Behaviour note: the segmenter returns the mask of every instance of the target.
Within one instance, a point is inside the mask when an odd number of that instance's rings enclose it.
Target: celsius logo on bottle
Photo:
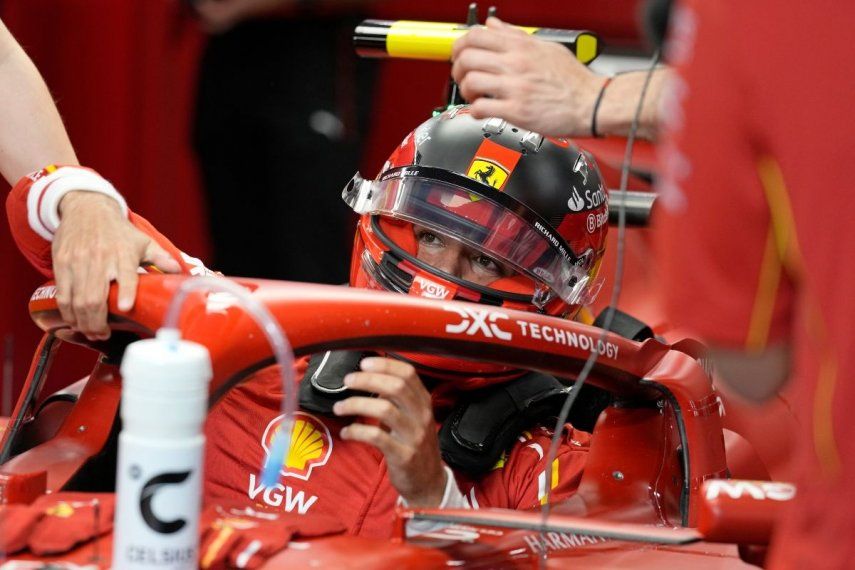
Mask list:
[[[168,521],[161,520],[154,512],[152,504],[156,493],[165,486],[183,483],[191,475],[190,471],[173,473],[163,473],[150,478],[143,486],[140,492],[139,504],[141,516],[148,527],[160,534],[172,534],[178,532],[187,524],[186,520],[181,518]],[[133,465],[131,469],[131,477],[135,479],[141,475],[139,466]]]

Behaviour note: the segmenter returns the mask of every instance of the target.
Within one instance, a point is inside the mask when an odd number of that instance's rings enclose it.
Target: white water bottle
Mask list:
[[[212,374],[209,354],[206,348],[198,344],[181,340],[177,329],[160,329],[155,338],[134,342],[127,347],[121,367],[123,381],[121,406],[122,428],[119,438],[113,559],[113,569],[194,569],[198,567],[199,521],[202,491],[204,442],[203,425],[207,410],[208,386]]]

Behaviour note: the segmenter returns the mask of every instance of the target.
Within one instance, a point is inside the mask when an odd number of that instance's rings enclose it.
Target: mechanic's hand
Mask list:
[[[593,73],[562,45],[540,40],[494,17],[487,19],[487,27],[476,27],[454,42],[452,75],[476,118],[500,117],[520,127],[551,136],[590,136],[593,105],[606,78]]]
[[[278,8],[293,4],[295,0],[197,0],[192,4],[207,30],[212,33],[220,33],[228,30],[244,20],[264,14]]]
[[[181,271],[180,265],[163,249],[124,218],[118,203],[110,197],[95,192],[75,191],[64,196],[59,206],[61,220],[52,244],[53,264],[57,290],[56,300],[64,320],[91,340],[103,340],[109,337],[110,331],[107,325],[107,300],[110,282],[118,281],[118,305],[120,310],[129,311],[134,305],[138,280],[137,270],[142,262],[152,263],[163,272],[174,273]]]
[[[335,404],[334,413],[340,416],[357,415],[380,420],[382,427],[357,423],[351,424],[341,430],[341,438],[367,443],[379,449],[385,455],[391,482],[410,507],[438,507],[442,500],[446,484],[446,475],[441,459],[436,427],[429,394],[411,365],[394,359],[379,357],[370,357],[361,361],[362,372],[350,373],[343,381],[349,388],[377,394],[377,398],[365,397],[351,397]]]

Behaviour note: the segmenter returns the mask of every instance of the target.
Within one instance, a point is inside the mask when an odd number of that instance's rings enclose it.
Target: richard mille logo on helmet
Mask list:
[[[304,480],[308,480],[314,468],[321,467],[326,464],[330,456],[333,445],[329,430],[320,420],[309,414],[302,412],[295,412],[289,447],[280,473],[286,477],[293,477]],[[273,439],[282,427],[284,416],[280,415],[270,422],[264,432],[261,443],[265,453],[269,456]]]
[[[495,161],[480,158],[475,158],[468,169],[467,176],[489,186],[497,189],[501,189],[505,183],[509,175],[509,171]]]

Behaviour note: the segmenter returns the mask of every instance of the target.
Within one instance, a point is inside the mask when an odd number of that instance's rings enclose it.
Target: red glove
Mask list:
[[[41,517],[41,513],[28,505],[14,504],[0,506],[0,552],[14,553],[27,547],[27,541],[32,530]]]
[[[28,542],[30,551],[38,556],[68,552],[77,545],[112,531],[115,505],[115,498],[113,494],[94,493],[73,493],[69,492],[43,496],[35,501],[30,508],[36,511],[40,519],[33,530]]]
[[[78,544],[107,533],[112,530],[114,507],[114,496],[110,494],[82,493],[57,493],[40,497],[31,505],[7,505],[0,508],[0,552],[14,553],[27,547],[38,556],[68,552]]]
[[[345,528],[338,520],[322,515],[299,515],[288,513],[268,513],[256,511],[243,505],[228,507],[221,505],[212,505],[204,511],[201,521],[200,567],[204,569],[257,568],[266,560],[287,546],[293,536],[311,537],[344,532]]]

